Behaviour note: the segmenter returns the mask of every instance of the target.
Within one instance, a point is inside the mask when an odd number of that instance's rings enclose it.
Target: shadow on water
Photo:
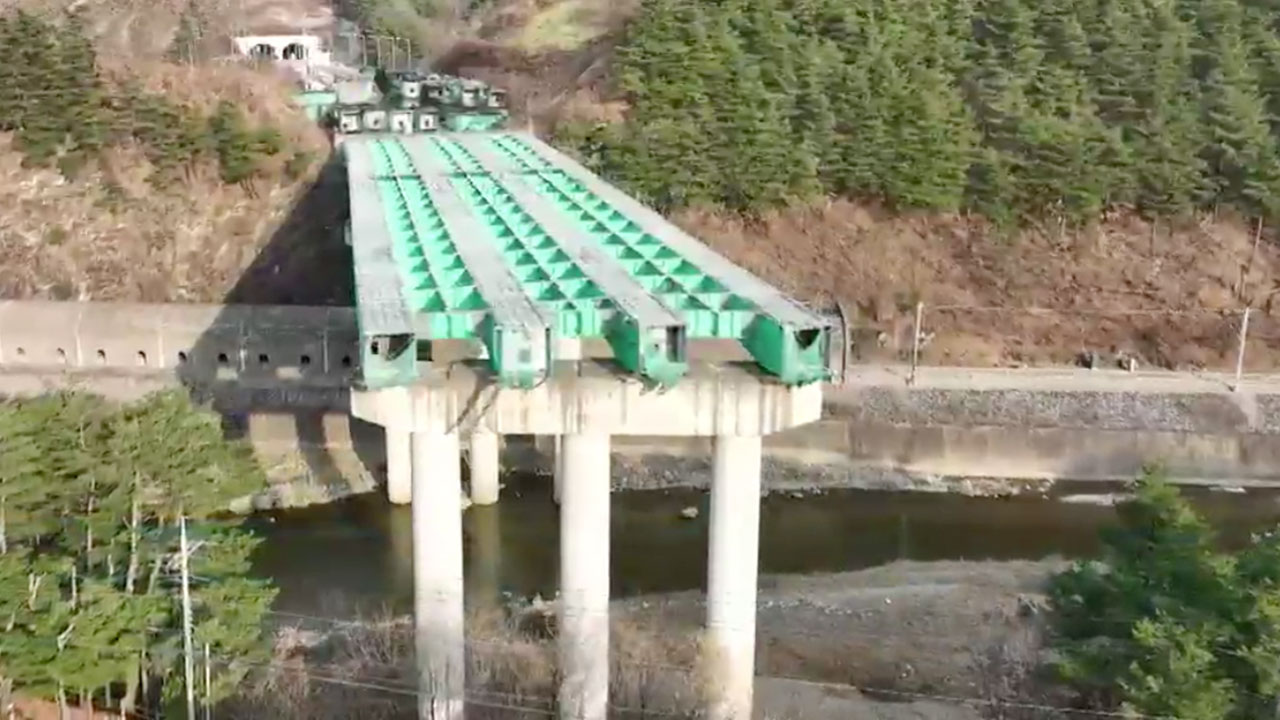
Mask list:
[[[224,299],[225,305],[209,319],[194,347],[183,357],[178,375],[197,401],[210,404],[223,415],[228,435],[239,438],[253,432],[257,441],[296,451],[299,466],[291,474],[305,473],[322,484],[341,484],[353,469],[340,467],[329,447],[333,431],[351,435],[360,464],[368,476],[382,478],[383,452],[379,430],[347,418],[348,400],[346,384],[358,358],[352,311],[353,281],[350,250],[345,243],[343,229],[349,215],[345,170],[336,151],[323,165],[268,243],[261,249]],[[268,437],[263,439],[250,425],[251,417],[255,424],[261,419]]]
[[[1006,560],[1085,557],[1098,552],[1098,531],[1115,517],[1113,507],[1032,497],[985,499],[942,494],[837,491],[807,496],[774,495],[764,499],[761,516],[760,574],[823,573],[857,570],[901,560]],[[412,595],[411,532],[408,509],[390,506],[377,494],[322,507],[280,512],[254,519],[267,540],[257,556],[256,571],[275,577],[281,589],[278,607],[292,612],[338,616],[390,606],[395,612],[408,612]],[[543,478],[507,477],[502,501],[497,506],[467,509],[464,518],[468,602],[487,602],[500,595],[553,597],[558,573],[558,512]],[[612,592],[615,597],[703,588],[705,584],[708,495],[698,489],[613,493],[611,538]],[[1198,507],[1219,529],[1223,543],[1232,547],[1246,541],[1249,533],[1280,522],[1280,495],[1190,492]],[[691,506],[699,510],[697,518],[685,518],[683,512]]]

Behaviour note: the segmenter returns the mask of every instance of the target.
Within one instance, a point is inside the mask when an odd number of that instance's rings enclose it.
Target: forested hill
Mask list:
[[[819,194],[882,199],[900,207],[969,208],[1001,221],[1031,213],[1085,220],[1109,206],[1133,205],[1157,216],[1228,204],[1250,215],[1269,216],[1280,207],[1280,164],[1276,155],[1280,112],[1280,3],[1267,0],[646,0],[619,53],[617,73],[630,107],[625,124],[604,128],[563,128],[563,140],[578,146],[599,168],[662,208],[711,203],[749,211]]]

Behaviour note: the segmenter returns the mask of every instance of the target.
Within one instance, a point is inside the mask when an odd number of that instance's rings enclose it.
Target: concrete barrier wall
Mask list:
[[[128,371],[174,371],[188,381],[203,382],[237,380],[336,380],[348,378],[357,359],[357,332],[352,308],[190,305],[0,301],[0,367],[7,369],[66,369]]]

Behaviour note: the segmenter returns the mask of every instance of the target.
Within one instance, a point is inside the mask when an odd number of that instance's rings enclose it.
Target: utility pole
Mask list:
[[[194,698],[194,662],[192,642],[192,610],[190,592],[189,553],[185,515],[180,515],[180,546],[181,588],[184,658],[185,688],[188,720],[196,720],[196,710]]]
[[[211,666],[210,645],[206,642],[204,646],[204,703],[205,707],[204,720],[212,720],[213,712],[212,696],[211,687]]]

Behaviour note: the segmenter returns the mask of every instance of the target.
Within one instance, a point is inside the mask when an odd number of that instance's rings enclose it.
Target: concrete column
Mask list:
[[[554,438],[553,479],[553,499],[558,505],[561,501],[564,473],[563,468],[564,463],[563,444],[563,437],[557,434]]]
[[[762,444],[760,437],[723,437],[716,437],[709,520],[707,612],[709,701],[708,716],[713,720],[750,720],[752,711],[754,670]]]
[[[410,433],[388,427],[384,429],[386,448],[387,484],[388,499],[393,505],[408,505],[412,499],[412,470]]]
[[[470,608],[479,609],[489,609],[500,608],[502,549],[501,542],[500,507],[473,507],[464,517],[466,536],[469,540],[465,558],[465,570],[468,584],[466,598]]]
[[[415,642],[419,696],[419,717],[425,720],[460,720],[463,715],[465,684],[464,590],[462,516],[458,504],[461,493],[461,469],[459,440],[456,434],[416,432],[412,436],[412,511],[415,601]]]
[[[605,433],[565,435],[562,440],[563,476],[560,522],[560,570],[561,592],[559,624],[559,644],[562,682],[559,692],[559,717],[563,720],[605,720],[608,706],[609,665],[610,501],[610,438]]]
[[[486,430],[477,429],[471,436],[470,445],[470,482],[471,500],[476,505],[490,505],[498,502],[500,493],[500,439],[497,434]]]

